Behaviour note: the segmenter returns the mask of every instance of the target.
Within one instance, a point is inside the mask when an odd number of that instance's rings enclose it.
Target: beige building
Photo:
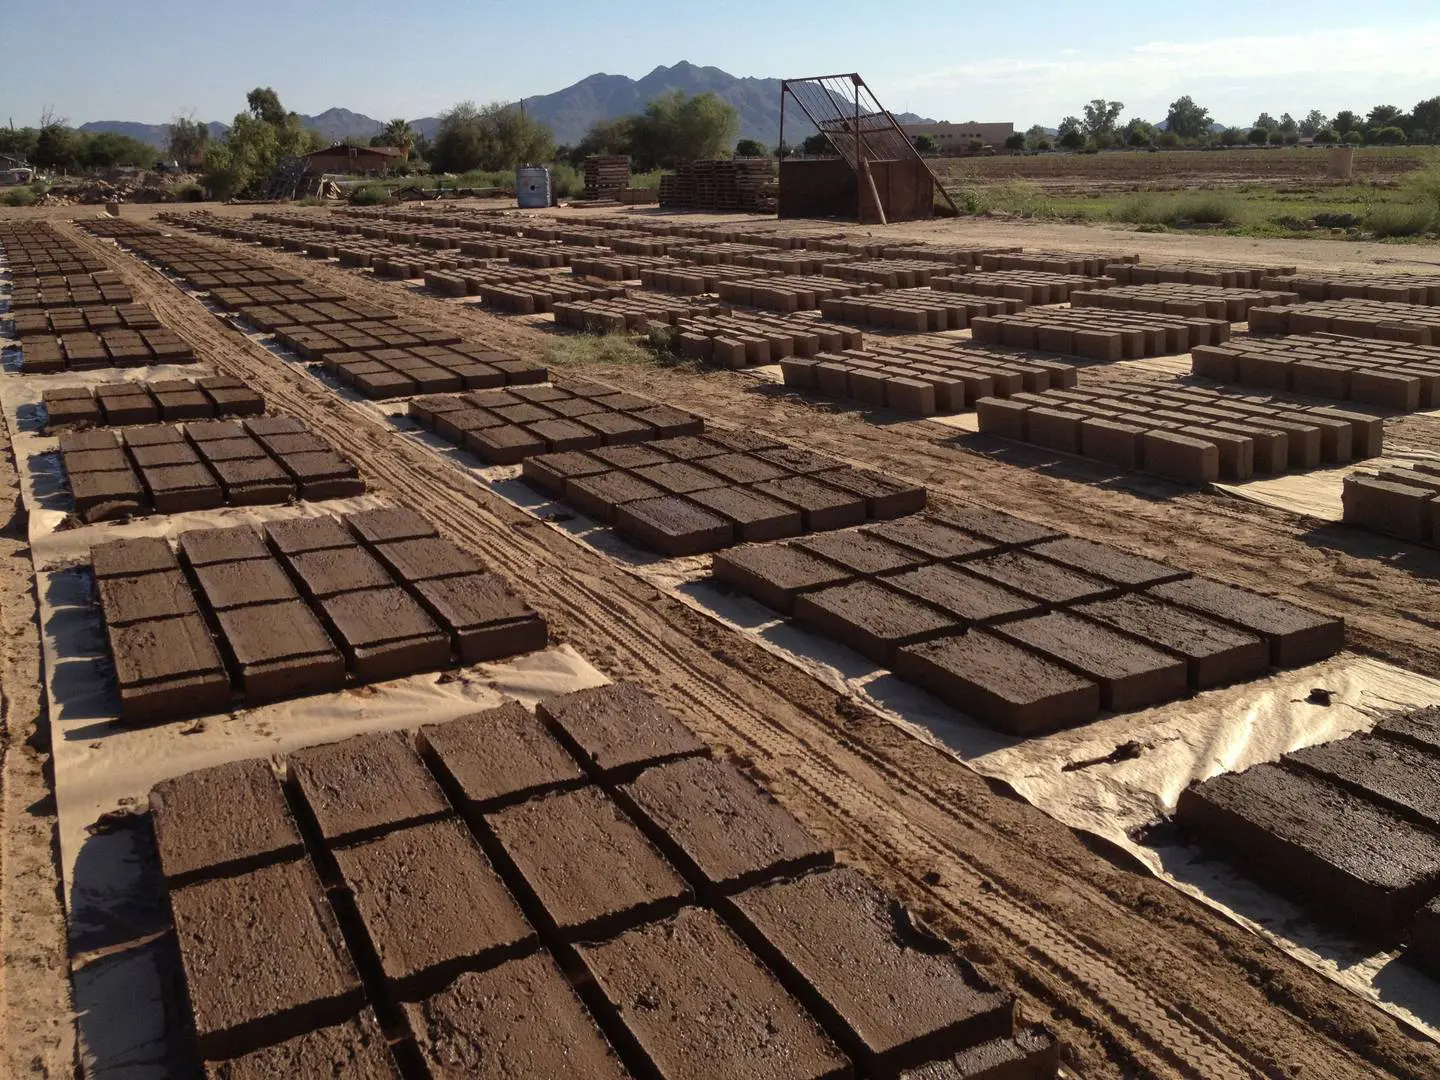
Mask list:
[[[971,121],[962,123],[941,122],[931,123],[907,123],[899,125],[910,139],[927,134],[933,139],[941,153],[965,153],[975,141],[999,149],[1003,148],[1004,143],[1014,132],[1013,123],[983,123]]]

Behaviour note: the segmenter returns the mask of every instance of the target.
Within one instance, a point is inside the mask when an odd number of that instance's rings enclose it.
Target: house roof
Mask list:
[[[389,157],[404,157],[404,151],[394,147],[374,146],[355,147],[339,143],[328,147],[308,153],[303,157],[309,157],[329,155],[339,152],[350,154],[372,154]]]

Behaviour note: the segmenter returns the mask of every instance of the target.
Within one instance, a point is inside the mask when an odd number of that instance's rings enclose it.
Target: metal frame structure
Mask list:
[[[787,98],[791,98],[814,127],[826,136],[841,158],[848,163],[858,176],[857,193],[868,187],[883,224],[888,224],[869,165],[870,161],[914,159],[922,164],[955,213],[960,213],[957,204],[889,111],[883,108],[858,72],[781,80],[780,146],[784,147],[785,109]],[[862,218],[863,194],[857,194],[857,220]]]

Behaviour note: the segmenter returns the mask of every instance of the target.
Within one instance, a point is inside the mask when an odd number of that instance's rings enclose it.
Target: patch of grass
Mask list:
[[[1143,194],[1123,200],[1110,212],[1112,220],[1139,225],[1162,225],[1174,228],[1199,225],[1204,226],[1233,226],[1242,223],[1236,198],[1213,192],[1177,196]]]
[[[1435,206],[1424,203],[1406,204],[1389,203],[1373,206],[1363,219],[1363,228],[1379,239],[1420,236],[1430,232],[1436,224],[1437,212]]]
[[[655,348],[644,340],[624,333],[589,334],[564,333],[555,335],[545,346],[541,357],[549,367],[573,367],[608,364],[636,364],[654,366],[660,359],[660,355]]]
[[[37,201],[38,197],[36,193],[28,187],[13,187],[0,196],[0,203],[12,207],[20,207],[33,205]]]
[[[350,196],[350,200],[353,205],[370,206],[382,204],[390,198],[390,189],[380,184],[370,184],[354,190]]]

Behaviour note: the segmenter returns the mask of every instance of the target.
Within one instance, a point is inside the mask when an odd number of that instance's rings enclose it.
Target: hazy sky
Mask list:
[[[659,65],[685,60],[742,75],[785,77],[859,70],[887,107],[955,121],[978,120],[1053,125],[1095,96],[1124,101],[1128,116],[1162,119],[1169,101],[1188,92],[1221,122],[1248,125],[1259,112],[1365,110],[1378,102],[1406,108],[1440,92],[1440,0],[1372,0],[1361,5],[1324,0],[1211,0],[1201,5],[1110,0],[912,3],[783,0],[698,3],[573,0],[246,0],[155,0],[118,7],[110,0],[0,0],[0,123],[36,124],[45,108],[73,123],[111,119],[158,123],[191,111],[198,119],[229,121],[254,85],[274,85],[287,107],[311,115],[337,105],[380,118],[430,116],[465,98],[486,101],[549,93],[598,71],[640,77]]]

